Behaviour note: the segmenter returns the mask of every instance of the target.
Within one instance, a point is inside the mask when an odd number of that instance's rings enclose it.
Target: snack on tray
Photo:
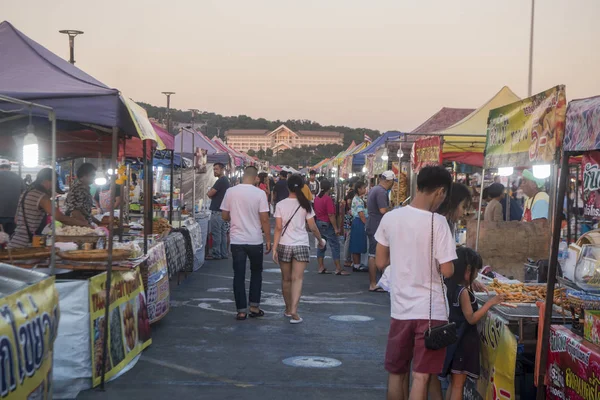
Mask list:
[[[547,287],[545,284],[537,285],[526,285],[523,283],[502,283],[497,280],[499,279],[494,279],[492,283],[488,287],[489,289],[494,291],[498,294],[503,294],[506,298],[505,302],[510,303],[534,303],[539,300],[545,300],[547,292]],[[564,302],[564,289],[558,287],[554,292],[554,303],[561,306]]]
[[[152,226],[153,230],[153,234],[158,234],[160,235],[164,233],[164,232],[168,232],[171,228],[167,219],[163,218],[157,218],[153,220],[153,224]]]

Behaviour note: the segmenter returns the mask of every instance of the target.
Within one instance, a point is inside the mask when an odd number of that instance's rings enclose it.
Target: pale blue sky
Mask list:
[[[179,108],[197,108],[227,115],[243,114],[272,119],[310,119],[325,124],[339,124],[380,129],[412,130],[443,106],[476,108],[506,84],[522,98],[527,94],[530,0],[369,0],[238,0],[105,0],[96,2],[75,0],[15,2],[1,1],[0,19],[6,19],[30,37],[62,56],[68,58],[67,38],[58,33],[58,29],[78,29],[86,32],[76,40],[76,60],[79,67],[138,101],[165,104],[161,91],[175,91],[171,106]],[[533,91],[538,92],[558,84],[566,84],[568,99],[600,95],[600,79],[597,74],[600,64],[600,0],[536,0],[536,14]]]

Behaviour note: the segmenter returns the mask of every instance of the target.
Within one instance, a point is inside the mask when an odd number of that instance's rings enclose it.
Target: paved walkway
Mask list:
[[[267,316],[258,320],[235,321],[235,305],[233,300],[231,260],[210,261],[180,284],[171,286],[171,310],[164,320],[152,326],[153,342],[133,369],[115,381],[108,383],[106,393],[95,390],[80,393],[77,399],[145,399],[277,399],[294,400],[327,399],[384,399],[386,378],[383,363],[389,318],[389,298],[386,293],[368,293],[368,273],[355,273],[350,276],[318,275],[315,257],[305,273],[304,290],[299,311],[305,322],[292,326],[282,314],[284,308],[281,294],[279,269],[268,254],[264,263],[262,304]],[[331,368],[303,368],[285,365],[283,359],[301,356],[330,357],[342,363]],[[337,321],[330,316],[356,315],[373,318],[365,322]],[[334,269],[330,259],[325,259],[329,269]]]

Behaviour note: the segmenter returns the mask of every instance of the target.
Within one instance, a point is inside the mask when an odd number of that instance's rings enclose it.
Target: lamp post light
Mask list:
[[[61,30],[58,32],[64,34],[68,35],[69,40],[70,56],[69,62],[74,65],[75,63],[74,52],[75,44],[74,46],[76,36],[84,33],[83,31],[75,30]]]
[[[167,132],[171,133],[170,130],[170,96],[175,94],[177,93],[173,92],[165,91],[167,92],[162,92],[162,94],[166,95],[167,99],[167,109],[166,114],[167,112],[166,120],[167,118],[167,124],[166,129],[167,127]]]
[[[535,5],[535,0],[531,0],[531,12],[530,35],[529,58],[529,64],[528,87],[528,96],[531,97],[532,95],[532,89],[533,67],[533,55],[534,33],[534,27]]]

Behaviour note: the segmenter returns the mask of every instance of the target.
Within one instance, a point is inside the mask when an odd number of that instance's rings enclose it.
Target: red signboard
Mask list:
[[[584,215],[597,219],[600,218],[600,151],[585,152],[582,158],[583,182],[582,186],[584,205]]]
[[[580,400],[597,399],[600,394],[600,348],[586,341],[581,337],[574,334],[564,326],[552,325],[550,335],[546,375],[547,399],[561,399]]]
[[[442,163],[442,150],[441,137],[436,136],[434,137],[429,137],[417,139],[413,145],[411,157],[412,168],[414,172],[418,173],[424,166],[441,165]]]

